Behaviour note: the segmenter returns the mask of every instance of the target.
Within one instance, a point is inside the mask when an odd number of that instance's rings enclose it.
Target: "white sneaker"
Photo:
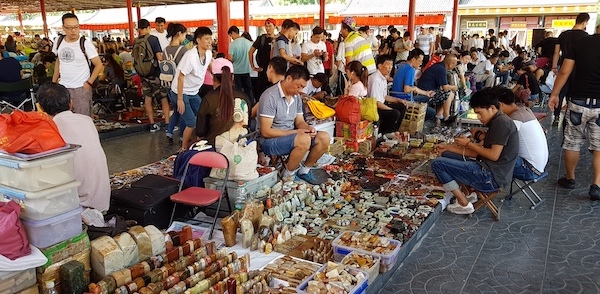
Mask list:
[[[150,132],[155,132],[160,130],[160,126],[156,123],[152,125],[150,129]]]
[[[329,154],[325,153],[318,159],[316,164],[314,168],[322,168],[323,166],[331,164],[335,161],[336,157],[333,156]]]
[[[467,206],[463,206],[456,202],[447,206],[447,210],[452,213],[462,215],[470,214],[474,212],[474,209],[473,204],[469,202]]]
[[[478,201],[478,197],[476,193],[477,192],[472,192],[472,193],[466,196],[467,200],[471,203],[476,203]]]

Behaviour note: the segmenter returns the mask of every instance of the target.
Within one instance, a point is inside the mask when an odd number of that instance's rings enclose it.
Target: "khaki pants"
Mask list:
[[[89,116],[91,116],[92,102],[92,91],[87,91],[83,86],[78,88],[68,88],[69,93],[71,97],[72,106],[73,112]]]

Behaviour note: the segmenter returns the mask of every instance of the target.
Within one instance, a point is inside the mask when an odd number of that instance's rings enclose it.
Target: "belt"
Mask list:
[[[576,105],[588,108],[600,108],[600,98],[572,98],[568,100]]]
[[[531,163],[524,159],[523,160],[523,165],[536,175],[539,176],[540,176],[544,173],[535,168]]]

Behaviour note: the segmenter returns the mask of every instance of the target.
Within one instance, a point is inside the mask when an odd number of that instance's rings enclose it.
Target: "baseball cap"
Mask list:
[[[229,67],[232,74],[233,72],[233,67],[232,62],[224,58],[217,58],[213,60],[212,69],[212,73],[215,74],[222,74],[222,68],[225,66]]]
[[[356,30],[356,22],[354,18],[352,17],[345,17],[342,23],[345,24],[353,30]]]
[[[271,18],[267,18],[265,21],[265,25],[268,23],[270,23],[274,25],[275,26],[276,26],[276,22],[275,19]]]

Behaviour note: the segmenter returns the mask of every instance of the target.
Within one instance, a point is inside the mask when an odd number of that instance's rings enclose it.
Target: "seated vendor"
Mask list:
[[[464,184],[482,192],[490,192],[495,191],[511,183],[513,175],[513,170],[519,149],[519,140],[517,130],[511,118],[502,112],[495,92],[491,89],[486,88],[477,92],[471,97],[470,106],[478,116],[479,120],[489,129],[482,145],[476,144],[468,137],[458,137],[454,139],[455,144],[451,145],[441,144],[436,146],[436,151],[442,155],[431,162],[432,170],[447,192],[451,192],[456,198],[456,202],[448,205],[447,209],[451,212],[457,214],[469,214],[475,211],[472,203],[478,199],[468,199],[461,191],[459,184]],[[472,160],[468,158],[475,158],[478,160]]]
[[[435,94],[435,91],[425,91],[415,86],[415,78],[416,70],[420,68],[424,57],[424,53],[420,48],[416,48],[408,53],[407,62],[401,64],[398,68],[395,74],[390,94],[395,97],[411,101],[427,103]],[[429,120],[435,118],[436,110],[431,107],[427,107],[426,120]]]
[[[404,117],[406,110],[406,102],[404,99],[393,97],[388,94],[388,86],[387,77],[389,77],[393,64],[393,59],[391,55],[385,54],[377,56],[377,71],[368,78],[368,95],[376,99],[379,118],[379,130],[381,134],[392,133],[398,131]]]
[[[62,85],[50,82],[48,82],[40,86],[37,95],[37,99],[42,110],[52,117],[59,130],[60,134],[67,143],[81,145],[75,152],[74,168],[76,180],[82,183],[78,188],[79,201],[82,206],[93,208],[103,212],[108,210],[111,191],[107,162],[105,154],[100,142],[97,130],[91,117],[79,114],[76,114],[71,111],[72,105],[69,91]]]
[[[302,93],[310,97],[320,100],[324,98],[328,93],[321,88],[326,86],[328,82],[328,77],[323,73],[317,73],[317,74],[310,78],[311,79],[307,82],[307,86],[302,90]]]
[[[457,85],[449,85],[447,77],[447,71],[453,70],[457,64],[457,56],[450,54],[445,57],[443,61],[435,64],[423,72],[423,73],[418,83],[419,88],[425,91],[435,91],[435,95],[428,101],[431,106],[436,108],[437,112],[436,117],[446,124],[449,124],[453,122],[455,118],[450,116],[450,109],[455,95],[454,93],[459,90]]]
[[[235,123],[248,124],[248,114],[249,100],[246,94],[233,88],[233,66],[232,62],[224,58],[218,58],[213,60],[212,69],[214,90],[210,91],[201,102],[200,109],[197,116],[196,129],[196,135],[200,138],[207,140],[209,144],[215,147],[215,138],[219,135],[230,130]],[[240,105],[240,112],[236,112],[235,105]],[[241,99],[241,102],[235,102]],[[237,137],[231,139],[234,141]]]
[[[319,184],[311,169],[322,155],[328,150],[330,139],[328,132],[317,132],[314,127],[307,124],[304,119],[302,109],[302,100],[299,93],[306,85],[309,78],[308,70],[304,67],[296,65],[289,68],[286,73],[284,80],[270,87],[261,95],[259,109],[259,128],[262,138],[261,147],[263,152],[268,155],[289,155],[286,169],[283,173],[284,179],[295,175],[299,180],[303,180],[312,184]],[[308,151],[309,152],[306,160],[301,167],[300,163]]]

